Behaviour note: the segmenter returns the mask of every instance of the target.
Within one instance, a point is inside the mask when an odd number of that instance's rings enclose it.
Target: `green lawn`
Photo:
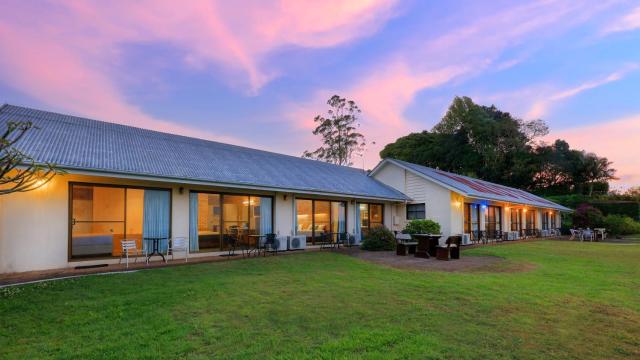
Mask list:
[[[167,268],[129,273],[57,281],[0,290],[0,359],[70,358],[84,359],[161,358],[398,358],[443,358],[460,359],[513,358],[552,358],[595,359],[640,358],[640,245],[541,241],[500,246],[490,246],[464,251],[463,255],[496,255],[506,258],[505,264],[472,273],[416,272],[386,268],[339,254],[322,252]],[[530,271],[511,272],[522,267]]]

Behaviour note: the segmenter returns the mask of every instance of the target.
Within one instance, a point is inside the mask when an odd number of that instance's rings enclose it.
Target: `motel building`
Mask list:
[[[370,173],[358,169],[243,147],[11,105],[3,105],[0,109],[0,131],[5,131],[8,121],[30,121],[39,129],[31,129],[16,145],[40,163],[54,163],[66,172],[36,190],[0,196],[0,273],[6,273],[119,263],[122,239],[135,240],[139,247],[147,246],[143,239],[183,237],[189,239],[189,257],[220,255],[228,251],[230,237],[276,234],[281,251],[318,247],[331,234],[345,233],[357,245],[370,229],[383,226],[399,232],[410,219],[433,219],[441,225],[443,237],[462,234],[466,244],[486,239],[512,240],[528,236],[545,236],[560,227],[560,213],[569,209],[520,190],[393,159],[384,159]]]

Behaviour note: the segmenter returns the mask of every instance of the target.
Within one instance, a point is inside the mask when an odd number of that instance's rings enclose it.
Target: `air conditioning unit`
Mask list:
[[[288,250],[288,236],[276,236],[276,240],[278,241],[278,251],[284,251]]]
[[[466,233],[464,234],[462,234],[462,245],[470,245],[471,243],[470,234]]]
[[[288,239],[288,245],[287,249],[290,250],[304,250],[306,247],[306,236],[302,235],[303,236],[290,236]]]

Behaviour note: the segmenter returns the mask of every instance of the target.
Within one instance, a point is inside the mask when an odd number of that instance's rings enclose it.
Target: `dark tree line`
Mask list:
[[[513,117],[510,113],[501,111],[494,106],[484,106],[476,104],[468,97],[455,97],[443,119],[432,130],[409,134],[385,146],[379,155],[383,158],[394,158],[433,167],[547,195],[565,193],[582,193],[587,194],[608,189],[608,181],[614,178],[615,170],[611,168],[611,163],[606,158],[570,148],[568,143],[562,140],[557,140],[552,144],[537,142],[538,138],[548,134],[548,127],[542,120],[524,121]]]

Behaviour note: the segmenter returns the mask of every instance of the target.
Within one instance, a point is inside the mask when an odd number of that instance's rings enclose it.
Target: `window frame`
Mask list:
[[[123,219],[124,229],[124,238],[126,238],[127,193],[127,189],[148,190],[152,190],[165,191],[169,192],[169,237],[172,237],[172,231],[173,201],[172,188],[143,186],[139,185],[115,184],[110,184],[85,182],[68,181],[68,220],[67,218],[68,227],[67,258],[68,262],[88,261],[106,259],[114,259],[114,256],[102,256],[72,257],[72,250],[73,226],[73,186],[81,186],[102,187],[124,189],[124,215]]]
[[[367,205],[367,221],[366,232],[369,232],[371,229],[371,205],[381,205],[381,219],[380,223],[384,228],[384,222],[385,218],[384,213],[385,207],[383,203],[358,202],[357,203],[357,210],[360,214],[360,205]],[[366,228],[362,225],[363,223],[362,218],[363,217],[359,216],[360,222],[360,232],[361,236],[365,235],[365,231],[362,230]]]
[[[411,220],[422,220],[426,219],[426,203],[414,203],[410,204],[406,204],[406,220],[410,221]],[[422,206],[422,210],[417,210],[419,211],[413,210],[409,210],[410,205],[411,206]],[[412,217],[412,218],[408,215],[411,213],[422,213],[422,217]]]
[[[220,246],[217,250],[213,249],[208,249],[204,251],[199,250],[192,253],[207,253],[224,251],[223,245],[224,225],[224,196],[245,196],[249,197],[249,202],[253,196],[258,198],[265,197],[271,198],[271,223],[272,231],[274,231],[275,217],[275,195],[265,195],[250,193],[244,193],[224,192],[209,190],[197,190],[191,189],[189,193],[216,195],[219,195],[220,203],[220,219],[219,223],[220,229]],[[247,206],[248,210],[248,222],[250,225],[251,213],[251,206]]]
[[[294,216],[298,216],[297,209],[297,201],[302,200],[311,201],[311,221],[312,225],[311,238],[311,245],[315,245],[316,235],[315,225],[316,209],[316,201],[329,202],[329,228],[332,229],[334,222],[331,209],[331,205],[335,202],[344,204],[345,218],[345,232],[348,227],[348,202],[345,200],[340,200],[321,198],[317,198],[295,197],[296,205],[293,210]],[[298,236],[297,221],[296,222],[294,232],[295,235]]]

